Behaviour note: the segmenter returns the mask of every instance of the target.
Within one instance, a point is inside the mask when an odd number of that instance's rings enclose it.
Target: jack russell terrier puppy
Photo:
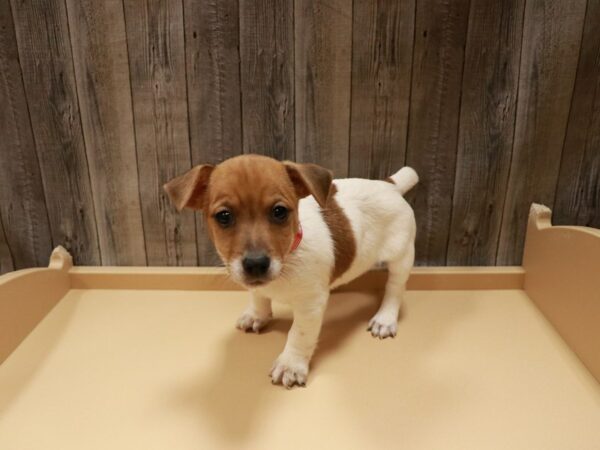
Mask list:
[[[275,361],[270,374],[273,383],[288,387],[305,385],[310,361],[316,346],[330,290],[347,283],[370,269],[378,262],[387,262],[389,275],[382,304],[369,323],[368,329],[374,337],[384,338],[396,336],[398,315],[406,283],[414,261],[414,245],[416,226],[413,211],[402,196],[419,181],[413,168],[405,167],[384,181],[360,179],[333,179],[330,171],[317,165],[282,162],[259,155],[244,155],[229,159],[216,166],[200,165],[167,183],[164,187],[177,209],[189,208],[202,211],[205,216],[210,237],[233,279],[250,290],[252,300],[236,324],[241,330],[258,332],[272,319],[271,300],[289,304],[293,311],[293,321],[284,350]]]

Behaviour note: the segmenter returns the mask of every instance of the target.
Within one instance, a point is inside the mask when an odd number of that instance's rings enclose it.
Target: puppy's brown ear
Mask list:
[[[295,189],[298,197],[303,198],[312,194],[321,207],[325,206],[331,185],[332,181],[332,172],[320,166],[313,164],[303,164],[286,161],[284,165]]]
[[[212,165],[199,165],[194,167],[186,173],[167,182],[163,187],[179,212],[184,208],[188,208],[200,210],[204,208],[205,202],[205,196],[210,176],[214,168]]]

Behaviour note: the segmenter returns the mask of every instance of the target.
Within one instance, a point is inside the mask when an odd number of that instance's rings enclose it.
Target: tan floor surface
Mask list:
[[[368,319],[376,308],[376,297],[365,294],[338,294],[333,297],[307,389],[286,390],[271,385],[266,374],[283,345],[290,320],[284,309],[276,309],[277,319],[263,335],[244,334],[232,328],[248,294],[240,292],[126,291],[72,290],[0,368],[0,450],[178,449],[418,449],[600,449],[600,387],[521,291],[409,291],[397,339],[378,342],[364,331]]]

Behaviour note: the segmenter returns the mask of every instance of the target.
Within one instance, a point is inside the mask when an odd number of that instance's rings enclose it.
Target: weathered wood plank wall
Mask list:
[[[336,177],[347,177],[350,121],[352,17],[352,0],[303,0],[295,2],[295,70],[296,160],[302,162],[311,162],[323,165],[333,170]]]
[[[507,187],[515,120],[524,6],[525,0],[509,0],[501,2],[489,2],[485,0],[471,0],[462,86],[456,167],[447,255],[447,263],[455,265],[484,265],[494,261],[495,257]]]
[[[183,5],[178,2],[124,0],[125,16],[132,95],[140,197],[146,253],[149,265],[195,265],[198,259],[194,219],[193,215],[182,215],[173,210],[158,180],[169,179],[191,168],[191,156],[189,143],[184,34]]]
[[[294,0],[270,0],[258,2],[251,0],[240,0],[240,7],[240,42],[240,56],[243,138],[243,152],[264,154],[282,160],[295,158],[294,87]]]
[[[386,178],[404,163],[406,156],[414,35],[415,1],[395,2],[374,2],[354,1],[352,32],[351,117],[350,128],[349,168],[351,177],[365,177]]]
[[[418,218],[417,260],[420,265],[487,265],[520,263],[528,205],[535,200],[554,208],[556,222],[600,227],[600,5],[596,0],[509,0],[504,2],[421,0],[382,1],[325,0],[183,0],[138,2],[133,0],[0,0],[0,233],[0,272],[46,264],[52,247],[61,243],[73,253],[77,264],[170,265],[218,264],[218,259],[206,235],[201,215],[175,213],[161,189],[162,183],[198,163],[214,163],[241,153],[261,153],[278,158],[321,163],[338,175],[383,178],[406,163],[415,167],[423,180],[409,196]]]
[[[239,36],[239,5],[237,0],[184,0],[185,45],[191,160],[193,165],[206,163],[215,164],[224,159],[242,153],[242,129],[241,106]],[[201,215],[196,214],[196,231],[199,265],[218,265],[218,258],[208,238]]]
[[[147,260],[140,200],[130,77],[123,4],[121,0],[107,0],[100,2],[93,0],[66,0],[73,58],[83,132],[85,140],[102,264],[145,265]]]
[[[66,7],[64,0],[48,0],[42,3],[43,9],[31,2],[13,2],[13,13],[20,60],[33,133],[46,194],[45,198],[53,241],[68,247],[83,260],[100,261],[100,253],[93,197],[78,100]]]
[[[0,217],[13,264],[17,268],[47,264],[52,242],[46,198],[51,192],[45,192],[42,180],[38,154],[39,150],[34,139],[28,104],[26,97],[11,8],[8,0],[0,0],[0,106],[0,194]]]
[[[555,195],[555,220],[562,224],[575,223],[588,224],[600,228],[600,74],[600,1],[590,1],[588,5],[574,91],[572,98],[566,138],[563,148],[560,172]]]
[[[497,256],[498,264],[508,264],[519,258],[525,237],[525,227],[521,225],[526,220],[528,208],[532,201],[553,206],[564,143],[580,48],[586,5],[586,0],[555,1],[541,0],[527,0],[525,11],[516,121],[511,164]]]
[[[14,270],[14,266],[11,254],[7,242],[2,221],[0,216],[0,273],[5,273]]]
[[[422,181],[413,192],[413,205],[418,221],[419,231],[416,244],[417,262],[443,266],[446,262],[455,175],[458,122],[460,114],[460,99],[469,10],[469,0],[459,0],[452,2],[444,0],[425,0],[417,2],[412,83],[406,163],[416,169]]]

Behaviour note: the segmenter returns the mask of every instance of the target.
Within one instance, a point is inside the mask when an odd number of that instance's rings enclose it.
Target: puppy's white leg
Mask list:
[[[271,373],[272,381],[275,385],[280,383],[289,389],[295,385],[304,386],[307,378],[310,360],[316,347],[321,327],[328,293],[317,300],[312,302],[293,306],[294,320],[287,339],[286,345],[283,351],[274,363]]]
[[[240,318],[239,318],[236,326],[241,330],[246,331],[253,331],[257,333],[268,324],[272,317],[271,300],[268,298],[258,295],[254,291],[251,295],[250,303]]]
[[[404,293],[407,280],[414,262],[414,245],[410,245],[409,249],[398,259],[388,263],[389,274],[384,296],[382,303],[378,311],[369,323],[368,329],[374,337],[378,337],[382,339],[395,336],[397,332],[397,326],[398,316]]]

